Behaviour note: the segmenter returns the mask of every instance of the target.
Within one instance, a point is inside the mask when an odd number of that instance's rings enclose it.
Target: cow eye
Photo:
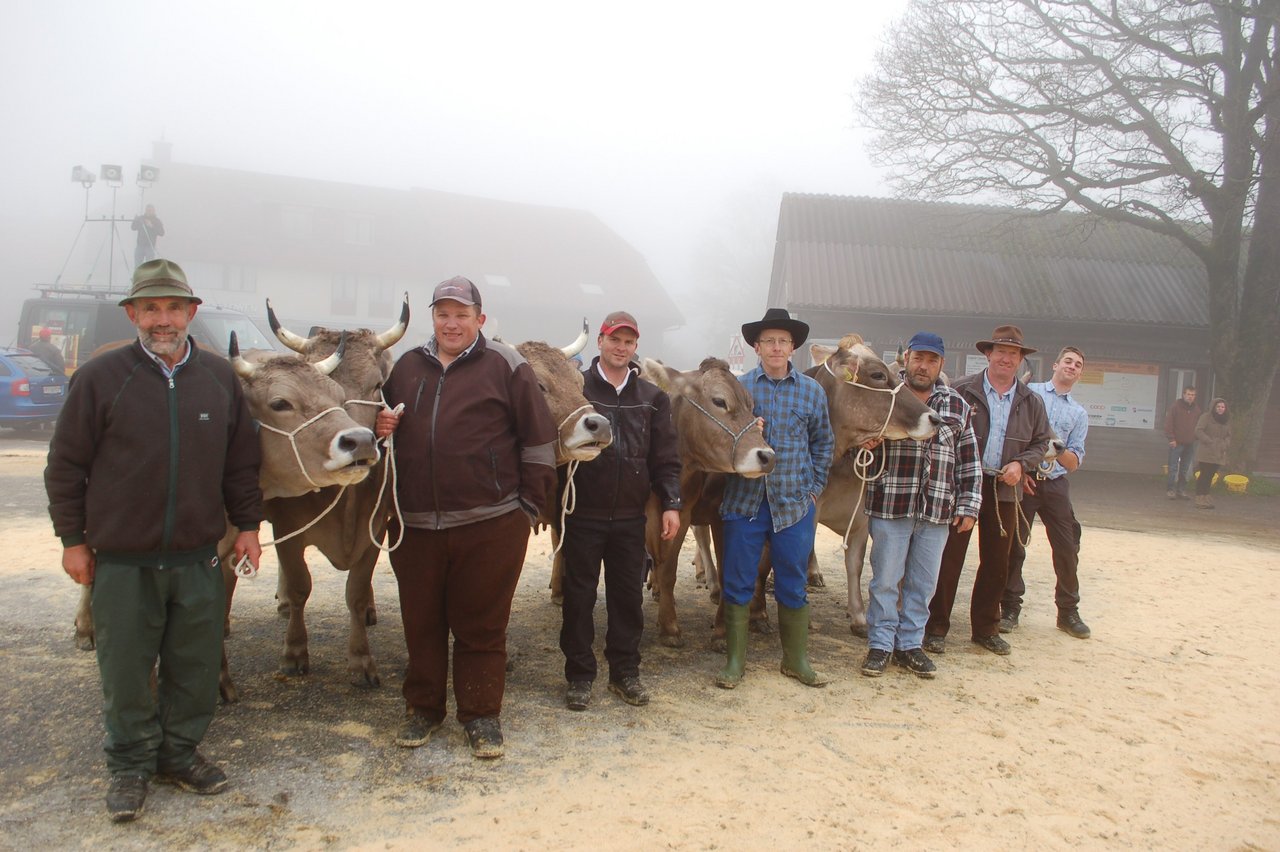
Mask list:
[[[712,401],[715,406],[719,408],[727,410],[727,405],[725,399],[721,397],[714,397]]]
[[[273,411],[279,412],[292,410],[294,405],[286,399],[280,398],[275,398],[270,401],[269,406]]]
[[[870,374],[870,377],[875,381],[879,382],[883,382],[887,380],[887,377],[885,373],[877,371]]]

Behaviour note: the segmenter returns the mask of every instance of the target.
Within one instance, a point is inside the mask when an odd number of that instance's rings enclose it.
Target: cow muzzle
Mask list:
[[[339,431],[330,441],[328,458],[323,465],[326,471],[337,475],[339,479],[348,480],[344,484],[354,484],[361,481],[367,477],[371,468],[378,463],[381,457],[374,433],[365,427],[357,427]]]
[[[601,451],[612,443],[611,425],[607,418],[597,413],[592,412],[583,414],[570,426],[567,422],[561,430],[561,442],[564,457],[569,460],[588,461],[595,459]]]

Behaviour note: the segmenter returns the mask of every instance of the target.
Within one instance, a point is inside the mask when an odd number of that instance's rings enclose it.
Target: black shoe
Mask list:
[[[196,751],[193,763],[185,769],[176,771],[159,771],[155,780],[161,783],[173,784],[186,791],[206,795],[221,793],[228,786],[228,780],[224,772],[215,765],[207,761],[200,753]]]
[[[878,677],[882,675],[885,670],[890,657],[890,652],[882,649],[873,648],[869,650],[861,668],[861,672],[864,676],[871,677]]]
[[[1083,622],[1077,611],[1073,611],[1068,613],[1060,613],[1057,620],[1057,627],[1075,638],[1082,639],[1086,639],[1090,638],[1091,634],[1090,628]]]
[[[1015,631],[1019,626],[1020,610],[1009,609],[1004,611],[1000,620],[998,628],[1000,633],[1010,633]]]
[[[112,777],[105,801],[110,820],[114,822],[126,822],[134,820],[142,813],[148,790],[148,783],[146,778],[134,775],[117,775]]]
[[[643,706],[648,704],[650,699],[648,692],[642,684],[638,676],[630,676],[617,680],[610,680],[608,687],[609,691],[617,695],[628,704],[635,706]]]
[[[591,681],[573,681],[568,684],[565,696],[566,708],[575,711],[584,711],[590,703],[593,685]]]
[[[995,654],[1003,656],[1011,654],[1011,646],[997,634],[996,635],[981,637],[973,637],[972,642]]]
[[[924,638],[922,647],[924,651],[933,654],[945,654],[945,635],[931,634],[926,634]]]
[[[416,748],[426,744],[434,733],[442,726],[442,720],[432,718],[412,710],[407,713],[396,734],[396,744],[401,747]]]
[[[476,718],[465,724],[464,728],[473,756],[480,759],[491,759],[503,756],[504,751],[503,740],[499,718],[495,716]]]
[[[935,678],[936,666],[920,648],[906,650],[895,650],[893,654],[893,661],[896,665],[906,668],[919,677],[927,679]]]

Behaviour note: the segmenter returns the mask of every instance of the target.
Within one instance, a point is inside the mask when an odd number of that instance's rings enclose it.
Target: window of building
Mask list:
[[[397,316],[399,312],[396,283],[394,279],[387,277],[376,276],[368,279],[368,313],[370,318],[380,318]]]
[[[353,273],[335,273],[332,279],[331,304],[331,313],[337,315],[348,315],[353,316],[357,313],[358,277]]]
[[[367,214],[349,214],[344,221],[344,239],[348,244],[371,246],[374,242],[374,216]]]

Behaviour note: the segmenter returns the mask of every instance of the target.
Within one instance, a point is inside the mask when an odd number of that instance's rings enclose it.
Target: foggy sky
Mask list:
[[[8,268],[0,285],[0,341],[11,338],[10,302],[28,295],[32,276],[52,279],[80,222],[85,194],[69,177],[72,165],[122,164],[127,178],[121,206],[128,208],[133,174],[156,138],[170,141],[176,161],[395,188],[418,187],[592,211],[639,249],[676,300],[697,282],[692,259],[707,231],[716,229],[740,198],[764,198],[762,216],[775,217],[780,191],[886,195],[880,176],[868,163],[850,103],[857,79],[867,71],[883,26],[904,9],[905,2],[700,3],[224,3],[17,1],[0,13],[0,92],[3,252]],[[43,239],[15,241],[14,222],[41,222]],[[95,207],[109,194],[95,190]]]

